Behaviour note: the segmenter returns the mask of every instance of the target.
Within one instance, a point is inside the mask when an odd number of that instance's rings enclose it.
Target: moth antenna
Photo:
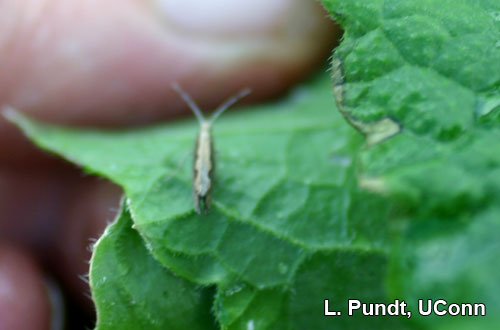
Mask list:
[[[231,97],[218,107],[215,111],[211,116],[209,120],[210,122],[214,122],[223,112],[242,98],[246,96],[251,93],[251,89],[249,88],[245,88],[237,93],[237,94]]]
[[[171,84],[172,89],[174,89],[181,97],[193,112],[195,114],[199,121],[201,123],[205,122],[205,119],[201,111],[194,101],[191,98],[188,93],[183,90],[178,83],[175,82]]]

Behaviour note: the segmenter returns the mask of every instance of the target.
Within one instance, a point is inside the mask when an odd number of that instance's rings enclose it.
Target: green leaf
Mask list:
[[[158,263],[146,249],[137,231],[132,229],[132,220],[128,211],[125,206],[114,223],[109,226],[95,245],[91,262],[90,283],[98,314],[97,329],[173,329],[216,329],[216,323],[210,312],[212,290],[208,288],[202,288],[173,274]]]
[[[445,221],[437,217],[432,218],[428,217],[413,220],[396,246],[393,263],[393,268],[389,278],[393,295],[399,296],[404,295],[413,310],[417,310],[417,299],[444,299],[450,303],[480,303],[485,305],[486,317],[462,316],[444,317],[434,315],[417,319],[420,327],[446,329],[494,329],[498,328],[500,300],[498,294],[500,289],[498,260],[500,260],[500,242],[498,238],[500,234],[500,209],[497,202],[495,206],[476,212],[471,216],[458,216],[452,221]]]
[[[484,303],[487,307],[487,317],[419,317],[411,319],[421,328],[497,328],[500,301],[496,296],[500,274],[499,257],[500,179],[500,131],[498,116],[500,77],[500,36],[499,3],[492,1],[403,1],[397,0],[375,1],[325,1],[329,10],[341,19],[346,31],[343,42],[335,53],[333,64],[334,91],[340,110],[351,124],[367,136],[367,148],[361,152],[359,180],[361,186],[385,196],[396,203],[397,215],[388,282],[393,298],[406,297],[414,310],[418,299],[445,299],[451,303]],[[399,134],[387,133],[385,140],[379,138],[376,143],[369,143],[371,131],[365,128],[389,119],[401,126]]]
[[[359,191],[355,175],[357,150],[362,144],[360,136],[346,124],[335,108],[327,78],[322,76],[297,89],[288,99],[280,103],[257,107],[251,111],[225,114],[214,126],[217,169],[211,213],[201,216],[194,213],[191,195],[191,168],[181,161],[194,144],[197,126],[193,120],[140,130],[121,132],[106,132],[69,129],[36,123],[17,114],[12,117],[39,145],[82,165],[90,172],[106,176],[124,187],[134,225],[153,257],[167,269],[193,283],[200,285],[216,285],[217,291],[213,301],[216,317],[223,329],[273,329],[308,328],[307,323],[315,324],[317,329],[328,329],[332,326],[366,325],[368,321],[360,316],[343,320],[323,317],[323,299],[330,297],[342,311],[350,295],[381,302],[386,299],[384,277],[387,267],[388,227],[383,225],[389,212],[387,203],[373,194]],[[381,320],[380,324],[398,324],[395,319]],[[105,260],[93,259],[96,267]],[[366,263],[363,272],[358,268]]]

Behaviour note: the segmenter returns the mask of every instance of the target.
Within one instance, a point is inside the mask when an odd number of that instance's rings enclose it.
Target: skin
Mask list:
[[[169,85],[176,80],[203,109],[213,109],[224,99],[243,87],[250,87],[254,91],[242,102],[257,102],[278,96],[303,78],[326,59],[339,32],[316,2],[301,0],[258,0],[234,6],[231,0],[202,1],[150,0],[146,1],[6,0],[0,2],[0,105],[8,104],[40,120],[67,125],[107,127],[130,127],[150,124],[189,114],[189,109]],[[91,319],[92,305],[83,293],[88,292],[87,284],[78,278],[88,271],[89,239],[98,237],[108,221],[113,219],[121,193],[119,188],[101,179],[84,176],[78,169],[36,149],[10,124],[0,117],[0,243],[0,278],[9,295],[0,295],[0,329],[33,329],[33,323],[41,330],[50,322],[50,303],[44,287],[47,277],[54,278],[70,302]],[[81,324],[71,324],[72,329],[83,328]]]
[[[49,298],[41,272],[39,268],[27,254],[20,249],[12,245],[0,245],[0,329],[19,330],[32,329],[35,324],[36,328],[42,330],[48,330],[50,325],[50,309]],[[19,317],[12,317],[15,315]]]

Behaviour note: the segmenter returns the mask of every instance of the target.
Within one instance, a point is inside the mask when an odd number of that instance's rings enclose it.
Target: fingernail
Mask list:
[[[282,22],[282,18],[290,9],[295,4],[296,0],[261,0],[245,1],[223,0],[186,0],[182,1],[174,0],[153,0],[160,14],[171,27],[184,33],[194,34],[198,36],[210,36],[223,37],[248,36],[266,33],[278,27]]]

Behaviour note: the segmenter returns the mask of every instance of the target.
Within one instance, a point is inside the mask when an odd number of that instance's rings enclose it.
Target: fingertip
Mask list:
[[[23,330],[36,328],[42,330],[48,330],[51,326],[51,303],[47,288],[42,273],[32,258],[22,250],[3,243],[0,247],[0,330]]]

